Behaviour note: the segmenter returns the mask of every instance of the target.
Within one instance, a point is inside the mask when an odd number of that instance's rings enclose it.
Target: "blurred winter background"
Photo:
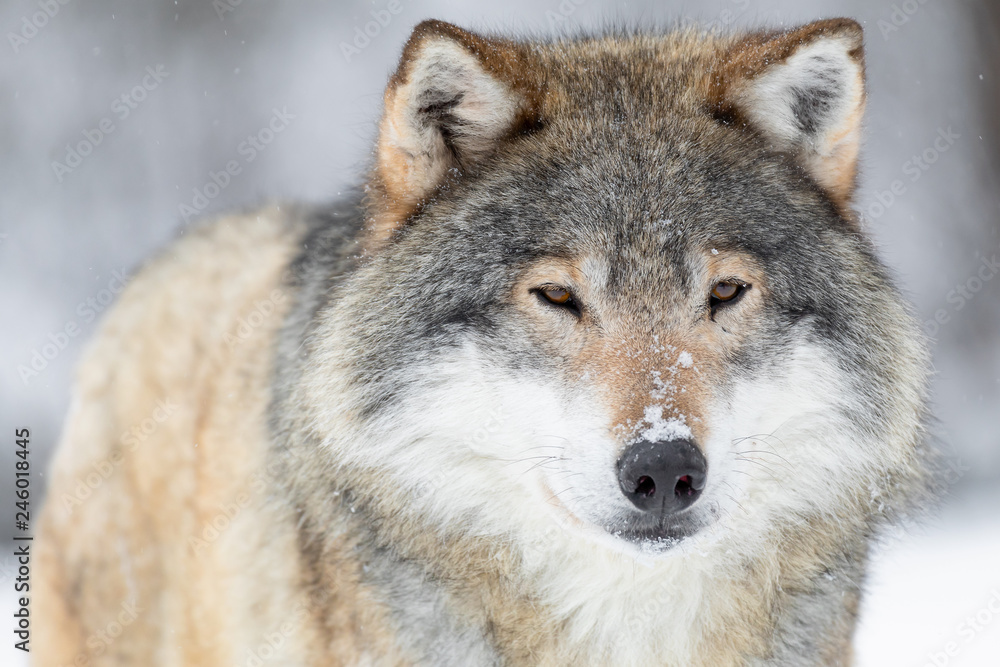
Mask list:
[[[185,206],[211,213],[273,199],[327,201],[355,182],[367,161],[383,87],[411,27],[432,16],[473,28],[545,33],[625,20],[642,26],[686,19],[728,28],[750,25],[782,26],[840,14],[855,17],[866,26],[870,98],[859,209],[934,340],[937,439],[949,450],[951,496],[934,520],[890,534],[876,557],[857,641],[859,665],[999,665],[1000,646],[1000,279],[994,281],[1000,246],[1000,83],[1000,4],[995,0],[687,0],[508,0],[465,4],[443,0],[360,0],[273,2],[254,0],[5,0],[0,6],[0,304],[0,536],[14,535],[14,429],[31,428],[34,510],[45,489],[45,470],[68,405],[72,370],[114,288],[146,257],[185,229]],[[0,554],[0,664],[22,664],[23,656],[12,648],[14,560]],[[263,132],[276,112],[287,115],[280,133]],[[241,173],[226,179],[211,175],[237,160]]]

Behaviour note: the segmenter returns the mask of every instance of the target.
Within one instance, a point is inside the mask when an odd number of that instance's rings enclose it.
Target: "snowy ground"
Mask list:
[[[995,667],[1000,664],[1000,513],[1000,494],[994,491],[974,495],[949,507],[931,526],[915,529],[886,545],[875,557],[862,614],[862,622],[855,640],[858,667]]]

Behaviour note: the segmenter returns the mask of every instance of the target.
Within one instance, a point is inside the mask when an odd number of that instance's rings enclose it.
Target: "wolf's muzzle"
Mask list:
[[[634,444],[625,451],[618,464],[620,486],[625,496],[637,507],[644,512],[664,516],[678,512],[693,504],[704,488],[707,474],[707,463],[699,448],[688,440],[652,441],[643,440]]]

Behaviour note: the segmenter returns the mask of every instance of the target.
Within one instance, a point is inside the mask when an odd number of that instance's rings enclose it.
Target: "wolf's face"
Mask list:
[[[599,41],[529,50],[430,24],[411,41],[387,98],[373,199],[371,254],[331,316],[353,344],[351,387],[372,448],[341,455],[358,466],[387,468],[442,520],[481,514],[481,529],[505,531],[515,524],[557,520],[564,530],[628,549],[657,552],[695,534],[755,536],[769,523],[802,521],[853,502],[879,500],[894,471],[908,460],[915,433],[899,431],[897,417],[919,405],[919,346],[913,340],[907,314],[848,212],[863,92],[859,29],[851,22],[826,22],[791,33],[759,35],[739,43],[696,35]]]

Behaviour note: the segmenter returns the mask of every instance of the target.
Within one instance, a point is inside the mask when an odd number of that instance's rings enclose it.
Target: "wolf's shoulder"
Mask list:
[[[107,319],[110,328],[119,330],[128,322],[140,329],[146,324],[161,327],[169,320],[187,328],[189,334],[218,338],[246,308],[247,302],[278,289],[294,292],[317,273],[326,273],[350,251],[361,222],[354,201],[344,200],[323,206],[276,203],[204,220],[180,231],[176,238],[149,259],[136,271]],[[108,335],[104,329],[97,336]],[[156,339],[156,332],[146,331]]]
[[[185,230],[174,240],[150,259],[136,272],[109,317],[107,324],[128,325],[133,334],[142,329],[153,338],[162,338],[177,325],[206,337],[219,336],[246,306],[246,300],[256,297],[269,286],[279,287],[310,229],[311,212],[298,207],[273,204],[257,209],[211,219]],[[154,330],[148,327],[167,327]]]
[[[248,355],[278,328],[289,303],[285,284],[288,270],[310,229],[308,213],[294,207],[271,205],[249,212],[218,217],[185,229],[177,237],[127,277],[126,285],[92,336],[77,367],[74,390],[74,409],[65,433],[73,436],[75,410],[91,414],[102,413],[103,432],[88,438],[77,438],[69,459],[82,463],[106,455],[109,446],[120,446],[118,435],[146,418],[163,399],[194,404],[209,377],[231,372],[233,365],[250,363]]]

